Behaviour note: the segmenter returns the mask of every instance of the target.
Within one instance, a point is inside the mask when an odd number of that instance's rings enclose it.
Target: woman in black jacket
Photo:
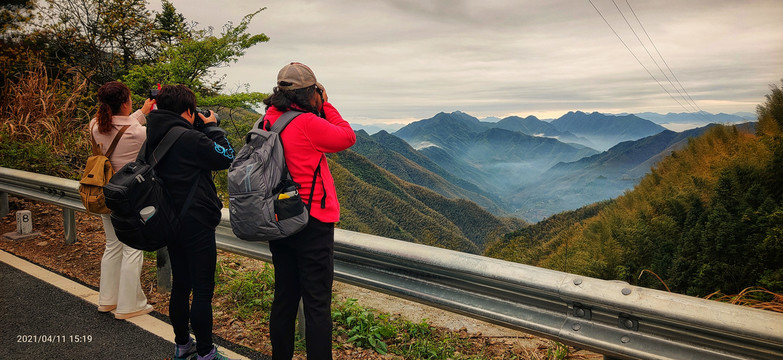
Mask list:
[[[233,160],[234,151],[225,136],[225,131],[217,127],[215,115],[204,117],[196,111],[195,94],[184,85],[164,86],[155,98],[158,108],[149,114],[147,129],[147,148],[152,149],[159,144],[168,131],[176,126],[188,129],[173,145],[156,167],[156,171],[171,195],[177,209],[187,208],[181,220],[181,230],[178,237],[170,240],[168,247],[172,269],[173,281],[169,309],[169,313],[175,336],[175,358],[187,359],[197,352],[199,360],[226,359],[218,353],[212,342],[212,302],[217,255],[216,251],[215,230],[220,221],[222,204],[218,197],[212,178],[212,171],[227,169]],[[197,117],[205,124],[197,129],[192,126]],[[190,323],[196,339],[191,338],[188,329]],[[191,291],[193,296],[192,305],[188,306]]]

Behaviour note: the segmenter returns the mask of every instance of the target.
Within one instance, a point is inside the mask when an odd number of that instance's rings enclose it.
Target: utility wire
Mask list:
[[[628,1],[629,0],[625,0],[629,8],[644,32],[647,38],[653,46],[656,52],[663,62],[675,80],[686,94],[688,98],[691,102],[700,112],[704,112],[692,98],[685,88],[681,83],[669,66],[648,33],[635,12]]]
[[[680,96],[691,109],[693,109],[689,111],[698,111],[698,109],[690,103],[689,103],[687,99],[674,84],[667,74],[663,70],[655,59],[650,52],[647,47],[642,41],[633,27],[628,20],[623,12],[617,4],[615,0],[611,0],[618,11],[629,28],[647,54],[661,73],[665,77],[668,82]]]
[[[690,111],[661,84],[661,83],[647,68],[634,53],[627,44],[623,40],[611,25],[600,11],[594,4],[592,0],[588,0],[589,2],[598,13],[604,21],[609,27],[612,31],[625,47],[637,61],[659,86],[676,102],[687,112]]]

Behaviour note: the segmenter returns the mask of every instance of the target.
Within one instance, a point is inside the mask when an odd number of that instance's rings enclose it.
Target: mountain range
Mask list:
[[[637,113],[633,115],[652,121],[658,124],[685,123],[701,123],[706,125],[710,123],[733,124],[756,120],[756,115],[752,113],[746,112],[731,114],[722,113],[714,114],[702,111],[693,113],[673,113],[661,114],[649,112]]]
[[[561,161],[574,161],[598,152],[580,144],[568,144],[553,138],[529,135],[518,131],[506,130],[523,123],[524,119],[519,118],[497,123],[487,123],[462,112],[440,113],[431,118],[412,123],[392,134],[402,139],[446,170],[465,179],[469,179],[485,191],[500,195],[534,178],[550,167]],[[499,127],[501,123],[505,128]]]
[[[726,124],[736,124],[751,121],[755,121],[757,117],[756,113],[746,112],[741,112],[729,114],[723,113],[714,114],[702,111],[701,112],[683,113],[670,113],[664,114],[649,112],[634,113],[633,115],[643,119],[649,120],[670,130],[678,131],[682,131],[707,125],[711,123]],[[364,130],[369,134],[374,134],[382,130],[389,132],[395,132],[407,124],[401,123],[365,124],[353,122],[351,124],[355,130]],[[490,116],[479,119],[483,122],[492,123],[500,122],[502,119],[494,116]],[[545,123],[549,123],[555,119],[540,119]],[[618,116],[632,115],[628,113],[619,113],[613,115]],[[529,134],[534,135],[534,132],[528,132],[522,131]],[[532,119],[538,119],[534,115]],[[531,118],[530,115],[524,119]]]
[[[634,115],[607,115],[596,112],[588,114],[580,111],[570,112],[551,122],[552,125],[559,129],[588,139],[591,143],[586,145],[602,151],[606,150],[612,146],[624,141],[634,140],[659,133],[667,129],[662,126]]]
[[[401,179],[426,188],[448,199],[464,199],[472,201],[496,216],[513,215],[529,221],[538,221],[559,212],[618,196],[635,185],[660,159],[687,144],[687,139],[702,134],[708,127],[679,132],[668,130],[652,122],[633,115],[615,116],[575,111],[549,122],[532,117],[509,117],[493,122],[482,121],[462,112],[440,113],[431,118],[412,123],[391,134],[383,130],[373,135],[357,130],[357,144],[351,149]],[[609,142],[626,138],[632,139],[615,144],[603,152],[599,152],[583,144]]]

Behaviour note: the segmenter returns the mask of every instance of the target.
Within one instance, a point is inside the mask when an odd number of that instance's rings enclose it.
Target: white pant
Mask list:
[[[101,263],[99,294],[99,305],[117,305],[116,313],[131,313],[144,309],[147,304],[147,299],[141,287],[140,278],[143,262],[143,252],[125,245],[118,240],[108,214],[101,214],[106,236],[106,246]]]

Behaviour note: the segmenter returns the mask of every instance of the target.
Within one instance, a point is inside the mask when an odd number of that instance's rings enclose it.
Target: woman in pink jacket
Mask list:
[[[264,122],[270,126],[286,111],[295,110],[305,112],[292,120],[280,135],[284,149],[286,163],[294,181],[301,185],[299,192],[302,199],[311,199],[308,225],[301,231],[287,238],[271,241],[269,246],[272,253],[275,270],[275,291],[270,317],[270,334],[273,351],[273,359],[291,359],[294,351],[294,326],[300,298],[303,302],[306,321],[306,347],[308,360],[332,359],[332,343],[331,300],[333,273],[334,224],[339,221],[340,210],[333,178],[330,172],[325,154],[344,150],[355,144],[356,138],[350,125],[329,102],[325,91],[310,68],[300,63],[291,63],[280,70],[273,94],[263,101],[267,105]]]
[[[143,252],[125,245],[117,239],[108,214],[101,214],[106,236],[106,245],[101,264],[98,312],[115,311],[115,319],[125,319],[151,312],[153,307],[148,304],[140,283],[140,276],[143,263]],[[91,134],[104,154],[121,128],[127,126],[109,159],[114,170],[117,171],[129,162],[135,160],[141,146],[146,139],[145,115],[149,113],[155,101],[147,98],[142,108],[131,114],[132,104],[129,87],[119,82],[113,81],[99,87],[97,94],[100,105],[96,117],[89,123]]]

